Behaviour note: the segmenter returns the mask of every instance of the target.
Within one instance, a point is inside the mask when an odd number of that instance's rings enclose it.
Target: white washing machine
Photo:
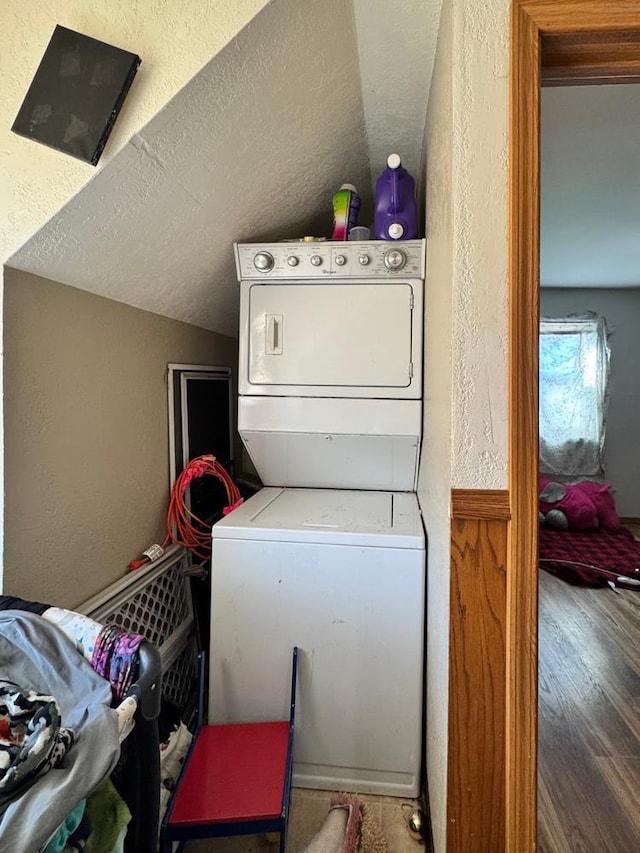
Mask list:
[[[424,240],[401,243],[289,243],[235,246],[241,290],[238,431],[266,487],[213,527],[210,677],[210,722],[286,717],[287,675],[292,645],[300,647],[300,684],[294,749],[294,783],[301,786],[416,797],[420,788],[423,667],[425,539],[415,492],[422,424],[422,339]]]
[[[215,722],[286,718],[291,646],[299,645],[299,701],[296,711],[294,785],[415,797],[420,789],[424,592],[424,533],[415,494],[368,491],[265,488],[214,527],[211,643],[212,651],[210,715]]]

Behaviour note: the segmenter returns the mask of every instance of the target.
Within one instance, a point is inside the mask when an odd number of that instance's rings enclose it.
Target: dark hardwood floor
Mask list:
[[[574,587],[540,570],[539,655],[539,760],[538,853],[640,853],[640,591],[634,590]]]

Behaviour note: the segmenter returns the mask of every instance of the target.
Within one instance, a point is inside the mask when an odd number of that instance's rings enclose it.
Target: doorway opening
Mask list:
[[[537,648],[538,420],[539,229],[540,191],[540,89],[543,81],[639,82],[640,64],[637,59],[640,42],[640,2],[613,2],[597,5],[587,0],[558,0],[553,4],[540,0],[514,0],[512,19],[510,245],[510,478],[511,509],[510,564],[507,593],[506,849],[512,853],[536,850],[537,793]]]

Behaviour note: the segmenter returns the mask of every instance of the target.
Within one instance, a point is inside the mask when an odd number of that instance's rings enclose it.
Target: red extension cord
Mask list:
[[[192,480],[206,476],[214,476],[222,482],[227,493],[228,505],[223,508],[223,515],[227,515],[243,502],[238,489],[226,470],[211,453],[195,458],[188,463],[173,484],[166,520],[167,528],[167,535],[161,546],[162,550],[172,541],[176,544],[187,549],[200,559],[206,560],[211,555],[211,532],[209,526],[189,509],[185,501],[185,493]],[[151,561],[152,557],[144,556],[129,563],[129,570],[137,569]]]

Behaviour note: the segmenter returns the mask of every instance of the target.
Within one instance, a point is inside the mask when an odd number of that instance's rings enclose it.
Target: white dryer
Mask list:
[[[265,485],[368,489],[416,490],[422,419],[423,303],[424,241],[415,239],[398,245],[379,240],[362,243],[283,243],[264,246],[236,245],[236,259],[240,279],[239,384],[238,428],[244,444]]]
[[[239,433],[266,487],[213,527],[210,678],[210,718],[212,722],[282,716],[286,709],[286,671],[294,643],[300,647],[300,690],[294,750],[294,783],[302,786],[416,797],[420,782],[423,673],[425,540],[416,494],[422,415],[422,345],[424,240],[403,242],[243,244],[235,247],[240,286]]]

